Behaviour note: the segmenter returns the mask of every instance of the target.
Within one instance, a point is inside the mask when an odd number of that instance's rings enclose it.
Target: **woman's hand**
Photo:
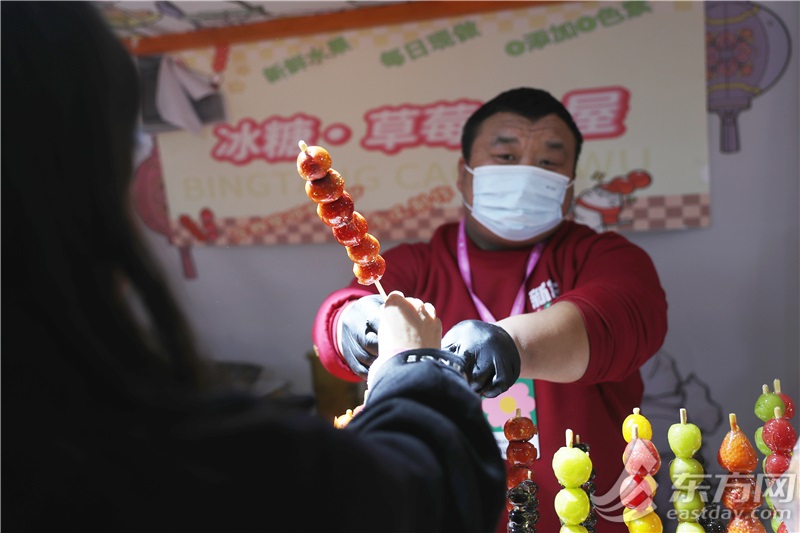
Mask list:
[[[424,303],[420,300],[415,298],[406,298],[401,292],[393,291],[388,296],[380,313],[380,327],[378,333],[378,357],[373,363],[369,370],[371,375],[386,361],[395,355],[406,350],[420,348],[441,348],[442,330],[442,323],[436,316],[435,308],[429,303]]]

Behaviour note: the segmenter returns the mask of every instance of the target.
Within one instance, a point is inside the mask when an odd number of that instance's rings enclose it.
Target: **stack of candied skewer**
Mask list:
[[[764,424],[758,427],[754,436],[755,445],[765,456],[762,465],[763,471],[767,478],[768,489],[764,493],[764,500],[772,514],[770,524],[774,533],[789,533],[781,513],[777,512],[773,500],[773,486],[779,478],[785,474],[789,468],[793,449],[797,441],[797,434],[790,421],[794,414],[795,408],[793,400],[787,395],[781,392],[780,379],[773,380],[774,392],[770,392],[766,383],[762,387],[762,392],[755,402],[754,413]],[[778,485],[777,491],[784,490]]]
[[[345,189],[345,181],[339,172],[332,168],[332,160],[328,150],[319,146],[309,146],[302,140],[298,143],[301,151],[297,158],[297,169],[300,176],[306,180],[305,189],[307,196],[317,204],[317,214],[324,223],[332,228],[332,232],[337,241],[346,248],[348,256],[354,263],[353,271],[359,283],[363,285],[375,284],[380,294],[386,299],[386,294],[379,282],[386,270],[386,263],[383,257],[379,255],[380,245],[377,239],[369,233],[366,219],[358,212],[354,210],[354,202],[351,196]]]
[[[504,425],[504,434],[509,442],[506,452],[506,457],[508,462],[507,491],[507,508],[508,514],[507,533],[535,533],[539,517],[538,487],[533,479],[533,465],[539,452],[531,441],[536,434],[538,430],[531,418],[522,415],[518,407],[514,417],[508,419]]]
[[[568,428],[565,433],[565,445],[555,452],[552,459],[553,472],[561,488],[554,498],[554,508],[562,526],[560,531],[567,533],[585,533],[594,532],[594,519],[590,492],[586,490],[586,484],[593,478],[594,468],[585,446],[576,446],[573,431]]]
[[[655,475],[661,467],[661,456],[652,441],[653,430],[650,421],[640,413],[638,406],[623,422],[622,431],[624,440],[628,443],[623,453],[624,470],[630,475],[622,481],[620,489],[620,499],[625,508],[623,512],[623,520],[631,533],[637,533],[645,531],[649,533],[659,533],[663,531],[662,519],[654,512],[653,499],[656,488]]]

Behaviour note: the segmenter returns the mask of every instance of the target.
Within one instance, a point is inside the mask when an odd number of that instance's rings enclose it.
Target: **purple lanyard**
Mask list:
[[[457,244],[457,256],[459,268],[464,282],[477,309],[480,316],[483,321],[492,323],[497,322],[495,318],[486,306],[473,291],[471,279],[471,270],[469,264],[464,218],[459,223],[459,230]],[[524,309],[525,288],[528,279],[539,259],[543,250],[545,242],[541,241],[531,250],[526,267],[526,273],[518,292],[510,313],[508,316],[514,316],[522,313]]]

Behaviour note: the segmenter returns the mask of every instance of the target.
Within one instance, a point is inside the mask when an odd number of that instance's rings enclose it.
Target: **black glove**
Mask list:
[[[339,341],[344,359],[352,371],[357,375],[363,378],[367,377],[369,367],[378,356],[378,328],[380,320],[379,312],[383,302],[383,298],[377,294],[362,297],[347,306],[343,311],[339,318],[341,329]]]
[[[442,348],[465,358],[466,369],[472,389],[483,396],[493,398],[506,391],[520,376],[520,356],[515,343],[509,334],[502,328],[493,324],[477,320],[464,320],[455,325],[442,338]]]

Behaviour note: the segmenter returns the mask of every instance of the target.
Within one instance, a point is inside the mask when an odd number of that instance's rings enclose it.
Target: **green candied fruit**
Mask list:
[[[766,445],[763,439],[763,425],[755,431],[754,437],[754,441],[758,450],[763,454],[767,456],[773,452]]]
[[[757,399],[755,403],[754,410],[755,415],[764,422],[766,422],[775,417],[775,408],[780,407],[780,416],[782,416],[785,411],[785,405],[780,396],[774,393],[770,392],[767,385],[763,385],[762,389],[762,393]]]

